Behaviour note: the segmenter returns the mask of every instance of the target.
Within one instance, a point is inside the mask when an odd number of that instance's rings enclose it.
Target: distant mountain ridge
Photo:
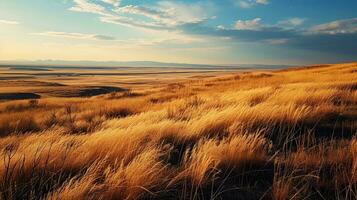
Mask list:
[[[221,68],[244,69],[281,69],[291,67],[295,65],[274,65],[252,64],[228,64],[224,65],[200,64],[178,63],[171,63],[151,61],[90,61],[74,61],[52,60],[46,60],[28,61],[22,60],[24,61],[0,61],[0,65],[13,66],[35,66],[40,68],[43,67],[91,67],[95,68],[106,67],[104,68],[112,67],[116,68],[117,67],[150,67],[154,68],[156,67],[163,68],[161,67],[176,68],[214,68],[212,69]]]

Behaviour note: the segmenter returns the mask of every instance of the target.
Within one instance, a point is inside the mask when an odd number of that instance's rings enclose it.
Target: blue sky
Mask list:
[[[302,64],[356,61],[357,55],[357,0],[351,0],[191,0],[48,0],[0,0],[0,60],[75,60],[120,61],[147,60],[169,62],[219,64],[257,63],[268,64]]]

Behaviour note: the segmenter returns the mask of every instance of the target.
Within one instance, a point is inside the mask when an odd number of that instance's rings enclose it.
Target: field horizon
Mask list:
[[[297,199],[356,199],[357,192],[357,62],[306,66],[272,70],[266,69],[238,69],[156,68],[88,69],[68,68],[34,69],[21,66],[15,69],[10,66],[0,68],[0,199],[8,200],[17,199],[180,199],[270,199],[274,200]]]
[[[275,0],[57,0],[0,0],[0,200],[357,200],[357,0],[301,0],[295,1]]]

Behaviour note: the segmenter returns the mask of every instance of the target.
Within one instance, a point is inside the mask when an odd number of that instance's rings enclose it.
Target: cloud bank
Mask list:
[[[48,32],[32,33],[32,35],[36,35],[52,37],[68,38],[79,39],[83,39],[100,40],[115,40],[115,38],[110,36],[104,35],[93,34],[75,33],[68,32],[64,32],[46,31]]]
[[[270,2],[267,0],[238,0],[237,2],[236,0],[236,5],[237,5],[242,8],[251,8],[258,5],[268,5]]]
[[[19,22],[11,20],[8,20],[0,19],[0,24],[15,25],[21,24]]]
[[[290,18],[279,21],[274,24],[264,24],[264,19],[258,17],[246,20],[237,20],[230,28],[223,25],[207,25],[217,17],[211,14],[215,6],[206,2],[185,3],[176,1],[162,1],[149,5],[135,5],[131,4],[123,5],[122,1],[114,0],[103,0],[99,1],[83,0],[73,0],[74,5],[69,10],[77,12],[82,12],[91,13],[97,15],[99,20],[105,23],[109,23],[123,26],[127,26],[152,31],[164,32],[170,34],[181,35],[204,38],[224,38],[229,39],[233,42],[244,42],[263,43],[282,46],[326,52],[330,52],[348,54],[356,54],[357,50],[357,18],[338,20],[316,25],[308,28],[302,26],[306,20],[305,18]],[[242,0],[236,2],[242,7],[246,8],[258,5],[267,5],[271,2],[267,0]],[[96,38],[94,35],[88,38]]]

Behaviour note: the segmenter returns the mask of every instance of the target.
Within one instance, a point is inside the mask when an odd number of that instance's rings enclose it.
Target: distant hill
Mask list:
[[[292,65],[274,65],[252,64],[240,64],[218,65],[200,64],[178,63],[170,63],[150,61],[130,61],[126,62],[114,61],[74,61],[52,60],[38,60],[36,61],[0,61],[0,65],[7,66],[14,66],[14,70],[15,69],[23,68],[25,66],[29,66],[34,67],[35,65],[37,69],[46,68],[71,67],[81,67],[102,68],[115,67],[113,68],[122,67],[156,67],[163,68],[161,67],[182,68],[210,68],[215,69],[219,68],[230,69],[282,69],[292,67]]]

